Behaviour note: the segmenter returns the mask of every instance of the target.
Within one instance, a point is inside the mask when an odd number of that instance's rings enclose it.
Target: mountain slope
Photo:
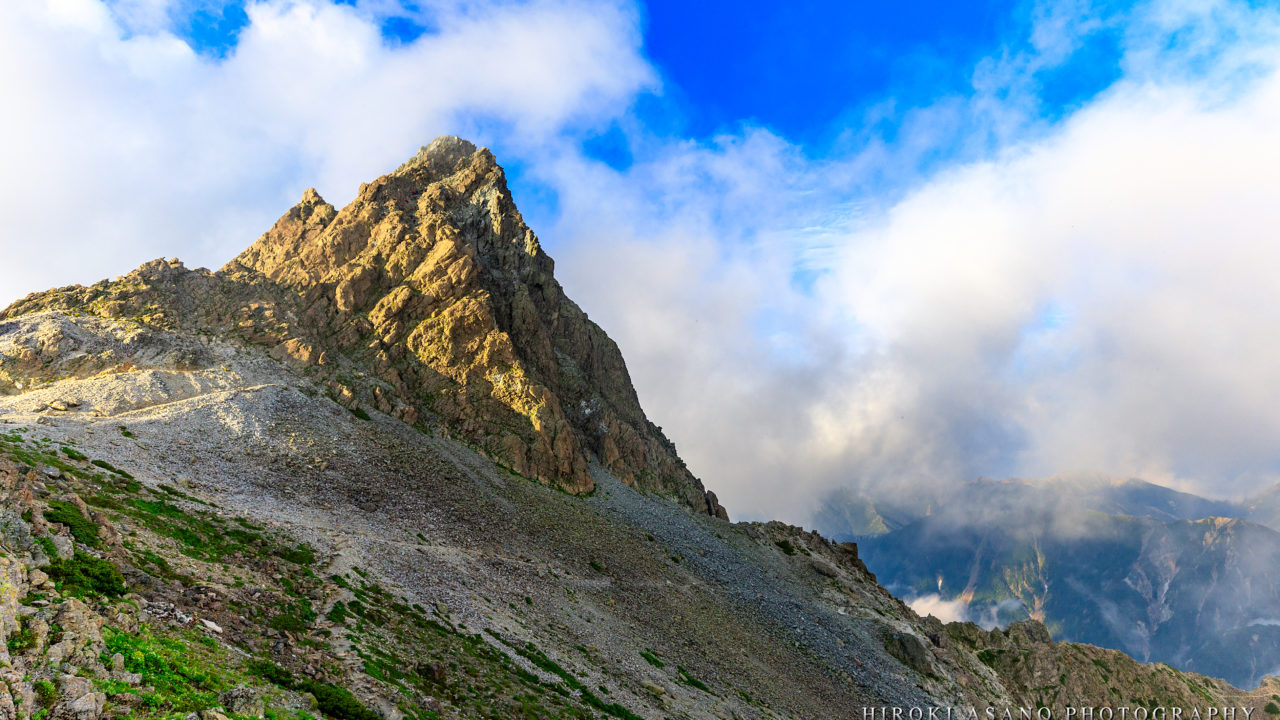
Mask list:
[[[1113,651],[1056,643],[1033,621],[995,632],[919,617],[876,583],[855,547],[780,524],[730,523],[640,411],[616,348],[560,293],[547,260],[520,221],[490,155],[454,139],[441,139],[338,212],[310,193],[247,252],[217,273],[157,260],[115,281],[33,295],[0,314],[0,566],[10,584],[0,603],[0,631],[11,651],[0,706],[20,718],[170,717],[192,713],[300,720],[320,714],[340,720],[466,718],[846,718],[857,706],[1120,704],[1155,698],[1165,705],[1264,705],[1280,685],[1245,693],[1222,682],[1136,663]]]
[[[687,469],[670,442],[643,414],[617,346],[565,295],[553,276],[553,263],[520,217],[492,154],[456,138],[440,138],[394,172],[362,186],[356,200],[338,212],[312,190],[251,247],[217,273],[190,270],[158,260],[115,282],[36,295],[0,314],[0,319],[45,308],[80,309],[110,317],[126,316],[153,327],[236,333],[318,373],[344,405],[377,407],[412,424],[435,421],[516,471],[574,493],[590,492],[594,485],[586,466],[591,457],[629,484],[674,496],[700,511],[727,518],[716,500]]]

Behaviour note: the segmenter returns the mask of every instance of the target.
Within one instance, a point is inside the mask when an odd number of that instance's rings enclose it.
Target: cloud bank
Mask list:
[[[1280,346],[1267,330],[1280,322],[1280,246],[1272,238],[1280,216],[1280,152],[1276,14],[1224,3],[1194,8],[1157,2],[1105,21],[1077,18],[1066,26],[1119,26],[1124,49],[1119,81],[1057,122],[1037,122],[1025,72],[1049,60],[1012,57],[978,69],[975,82],[1010,77],[958,104],[953,99],[919,111],[917,118],[949,117],[938,134],[949,142],[958,131],[988,151],[919,176],[898,194],[869,192],[860,182],[887,158],[911,168],[932,142],[927,129],[891,148],[869,142],[860,153],[814,159],[760,129],[666,152],[623,173],[576,166],[559,170],[558,185],[594,172],[592,181],[572,188],[558,235],[576,243],[563,264],[572,291],[618,336],[651,413],[669,430],[691,465],[743,515],[804,520],[830,487],[850,487],[897,500],[978,476],[1040,477],[1083,469],[1139,477],[1216,497],[1254,492],[1275,482],[1280,464]],[[1070,40],[1043,43],[1060,61]]]

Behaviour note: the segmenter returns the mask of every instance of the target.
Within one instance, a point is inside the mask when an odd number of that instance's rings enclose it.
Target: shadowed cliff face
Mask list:
[[[617,345],[564,294],[553,273],[554,264],[519,214],[493,154],[458,138],[440,138],[392,173],[362,186],[355,201],[339,211],[311,190],[255,243],[218,273],[186,270],[179,262],[154,261],[115,282],[63,289],[26,298],[5,313],[13,316],[42,308],[76,308],[110,317],[130,317],[156,327],[236,333],[253,342],[272,346],[274,354],[327,379],[334,397],[349,407],[377,409],[411,423],[435,428],[466,441],[516,472],[575,494],[594,490],[586,463],[593,457],[627,484],[678,498],[698,511],[727,518],[726,512],[677,457],[673,444],[644,416]]]
[[[1245,507],[1200,498],[1135,480],[1078,482],[1053,481],[975,481],[928,515],[860,544],[867,563],[886,586],[911,598],[937,598],[961,616],[988,624],[1031,618],[1044,622],[1057,638],[1122,650],[1139,660],[1164,662],[1184,670],[1216,676],[1243,687],[1252,687],[1280,665],[1280,533],[1242,518],[1213,517],[1213,513],[1248,512]]]

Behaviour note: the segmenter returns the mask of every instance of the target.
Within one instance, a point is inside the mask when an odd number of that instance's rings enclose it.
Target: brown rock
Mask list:
[[[554,264],[518,211],[494,155],[459,138],[438,138],[397,170],[362,186],[355,200],[339,211],[311,190],[248,249],[217,273],[187,269],[174,261],[154,260],[115,283],[61,289],[31,296],[0,313],[0,319],[56,307],[131,317],[157,329],[184,326],[207,332],[230,333],[266,346],[277,359],[317,370],[337,401],[348,408],[373,407],[414,424],[426,417],[522,475],[577,494],[594,488],[587,461],[594,458],[628,484],[678,497],[696,511],[727,520],[727,513],[677,456],[674,446],[644,415],[618,347],[564,292],[554,275]]]

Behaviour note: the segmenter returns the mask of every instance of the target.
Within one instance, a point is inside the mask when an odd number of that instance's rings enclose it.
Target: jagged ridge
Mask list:
[[[238,333],[247,340],[271,346],[276,356],[328,377],[334,397],[347,406],[376,408],[414,424],[436,427],[470,442],[519,473],[577,494],[594,489],[586,464],[592,456],[628,484],[677,497],[696,510],[727,519],[727,513],[683,464],[669,440],[644,416],[617,345],[570,300],[554,277],[554,265],[520,215],[493,154],[459,138],[436,139],[394,172],[362,186],[355,200],[339,211],[312,189],[252,246],[217,273],[188,270],[175,261],[149,263],[116,282],[62,289],[28,297],[0,314],[1,319],[49,308],[76,309],[109,317],[131,317],[155,327]]]

